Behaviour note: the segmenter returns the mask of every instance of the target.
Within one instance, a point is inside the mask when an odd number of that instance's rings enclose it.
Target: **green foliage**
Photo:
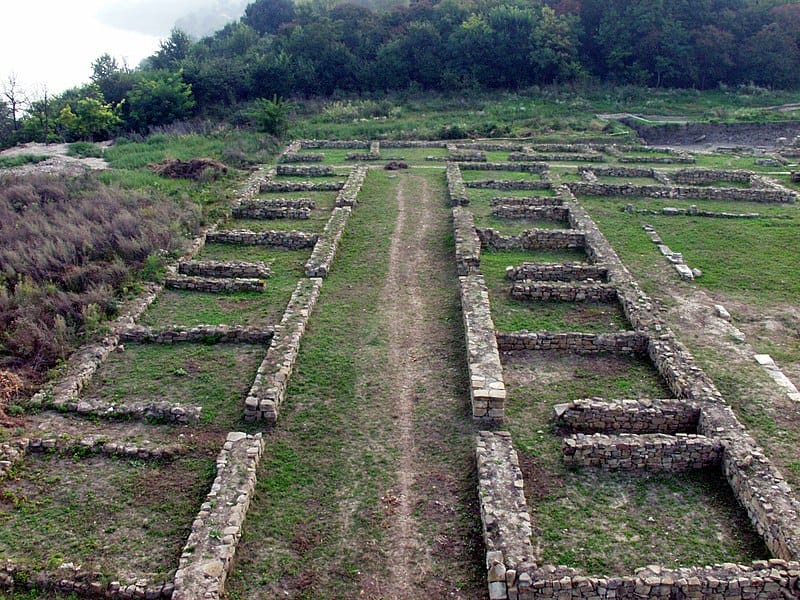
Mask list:
[[[95,97],[85,97],[66,104],[60,111],[57,118],[57,125],[66,140],[101,140],[108,139],[122,124],[122,120],[119,115],[119,105],[115,107]]]
[[[251,116],[258,131],[264,132],[272,135],[279,136],[285,133],[288,121],[288,116],[292,106],[291,103],[276,95],[271,99],[259,98],[254,103],[254,108],[252,109]]]
[[[0,157],[0,169],[12,168],[28,164],[35,164],[46,160],[51,157],[41,155],[23,154],[18,154],[16,155]]]
[[[191,85],[184,82],[181,73],[153,72],[145,75],[135,82],[127,96],[128,112],[128,124],[135,130],[144,131],[153,126],[164,125],[190,116],[195,106]]]
[[[102,158],[103,154],[102,149],[95,144],[90,142],[75,142],[70,144],[67,153],[70,156],[81,158]]]

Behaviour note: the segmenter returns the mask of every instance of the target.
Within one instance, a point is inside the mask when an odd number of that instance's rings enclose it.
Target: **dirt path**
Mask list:
[[[458,531],[456,502],[459,488],[468,490],[471,486],[467,469],[433,460],[434,455],[455,450],[450,444],[468,445],[471,425],[462,414],[454,423],[452,417],[462,411],[466,396],[458,395],[459,365],[447,348],[457,347],[457,323],[446,319],[456,282],[447,262],[452,260],[441,241],[450,225],[441,197],[432,191],[428,177],[408,175],[401,179],[397,194],[398,215],[391,242],[389,269],[381,298],[381,316],[389,336],[388,361],[385,366],[390,392],[385,401],[386,409],[391,411],[394,426],[387,441],[398,453],[397,485],[387,500],[394,505],[389,524],[386,555],[389,572],[388,589],[384,589],[380,597],[401,600],[424,597],[476,597],[461,595],[447,573],[440,572],[442,549],[454,554],[446,562],[471,559],[460,555],[469,545],[464,537],[468,532]],[[445,440],[443,428],[449,420],[460,434],[456,440]]]

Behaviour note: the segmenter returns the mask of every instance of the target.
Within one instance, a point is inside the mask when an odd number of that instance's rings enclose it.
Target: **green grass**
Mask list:
[[[107,579],[121,579],[130,582],[143,577],[153,584],[164,583],[172,576],[195,515],[214,477],[214,461],[209,457],[185,457],[166,463],[91,457],[85,458],[56,455],[35,455],[27,457],[4,484],[0,499],[0,556],[7,557],[33,571],[54,569],[66,562],[71,562],[87,571],[99,572]]]
[[[98,370],[89,387],[81,396],[87,399],[118,403],[165,401],[185,405],[202,407],[201,422],[218,430],[231,431],[240,426],[245,397],[253,381],[256,370],[266,352],[264,347],[226,344],[206,345],[201,344],[149,345],[126,344],[124,352],[112,354]]]
[[[483,249],[481,253],[481,270],[487,269],[491,272],[504,272],[506,266],[516,266],[524,262],[587,262],[587,256],[583,250],[577,249],[551,250],[523,251],[507,251],[488,249]]]
[[[584,198],[579,199],[626,264],[643,280],[652,279],[654,271],[666,267],[656,247],[641,229],[644,223],[654,226],[665,243],[674,251],[682,253],[687,264],[702,270],[704,275],[693,284],[712,291],[719,291],[737,298],[762,303],[793,302],[800,294],[800,255],[785,250],[794,247],[800,235],[800,221],[795,205],[786,206],[737,202],[676,201]],[[753,212],[773,216],[790,216],[792,219],[717,219],[697,217],[673,217],[658,215],[626,214],[619,209],[629,202],[639,207],[664,206],[667,201],[669,206],[683,208],[693,203],[703,209],[733,212]]]
[[[28,154],[18,154],[20,155],[8,156],[0,156],[0,169],[13,168],[29,164],[35,164],[49,159],[51,157],[47,156]]]
[[[469,190],[470,203],[469,208],[473,214],[475,226],[479,228],[492,228],[498,230],[504,235],[518,235],[527,230],[536,228],[547,229],[565,229],[569,228],[568,222],[546,219],[517,219],[499,218],[492,215],[491,199],[500,196],[506,196],[505,191],[495,190]],[[515,194],[529,196],[538,195],[538,190],[524,194]],[[473,192],[493,192],[477,194]]]
[[[461,172],[463,181],[467,182],[474,181],[496,180],[497,181],[542,181],[541,175],[537,173],[524,172],[520,171],[504,171],[474,170],[462,169]]]
[[[554,197],[556,194],[553,189],[533,190],[506,190],[484,189],[471,188],[467,190],[468,197],[470,201],[470,205],[474,204],[480,207],[489,207],[491,198],[500,197],[531,197],[535,196],[548,197]]]
[[[67,153],[70,156],[81,158],[103,158],[103,149],[94,143],[88,142],[74,142],[69,145]]]

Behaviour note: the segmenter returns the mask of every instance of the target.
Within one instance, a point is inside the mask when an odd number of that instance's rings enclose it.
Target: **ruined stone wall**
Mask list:
[[[214,232],[208,235],[207,240],[211,243],[224,243],[248,245],[262,245],[294,250],[312,247],[316,244],[319,235],[300,231],[271,231],[255,232],[247,230],[227,230]]]
[[[324,161],[325,155],[321,153],[308,153],[286,152],[280,157],[280,162],[285,163],[315,163]]]
[[[465,185],[463,181],[459,166],[453,163],[448,163],[446,169],[446,175],[449,195],[451,202],[454,206],[464,206],[469,204],[469,201]]]
[[[286,388],[298,354],[301,340],[311,313],[319,296],[323,280],[319,278],[308,278],[300,280],[289,302],[279,325],[275,329],[275,334],[265,357],[258,369],[253,383],[245,401],[244,417],[246,421],[265,421],[270,424],[276,423],[280,408],[285,398]]]
[[[528,181],[520,180],[492,180],[469,181],[465,183],[466,188],[481,189],[508,190],[543,190],[552,189],[553,185],[548,181],[536,181],[532,180]]]
[[[518,196],[503,196],[490,199],[490,206],[509,206],[532,207],[550,207],[563,206],[563,202],[560,197],[537,196],[530,196],[526,197]]]
[[[492,215],[498,218],[517,219],[537,219],[557,221],[569,223],[569,209],[562,206],[519,206],[499,205],[492,207]]]
[[[509,156],[509,160],[514,161],[531,161],[554,162],[603,162],[605,159],[603,155],[599,153],[574,153],[570,152],[564,153],[526,153],[514,153]]]
[[[689,185],[699,185],[713,183],[720,181],[725,181],[750,184],[755,174],[753,172],[742,170],[699,169],[683,169],[671,173],[671,179],[677,183]]]
[[[600,334],[576,332],[525,332],[503,333],[496,334],[498,348],[502,352],[537,351],[556,351],[580,354],[588,354],[609,353],[627,355],[642,355],[646,350],[648,338],[636,332],[608,333]]]
[[[226,441],[216,460],[216,478],[206,499],[192,524],[192,529],[184,548],[174,580],[174,590],[171,600],[197,600],[203,598],[220,598],[224,590],[225,581],[229,573],[248,509],[255,491],[257,467],[264,450],[265,444],[261,434],[249,435],[239,432],[228,433]]]
[[[464,327],[467,346],[467,361],[470,378],[470,391],[473,417],[479,419],[502,419],[504,415],[504,408],[506,393],[494,327],[491,314],[488,291],[482,276],[478,273],[459,277]]]
[[[458,275],[462,276],[480,272],[480,259],[481,243],[475,230],[472,212],[460,206],[455,206],[453,210],[453,219],[455,235],[455,250]]]
[[[489,228],[477,228],[476,230],[481,242],[484,247],[502,250],[529,250],[552,249],[580,249],[585,248],[585,236],[583,232],[568,230],[534,229],[526,231],[517,236],[504,236],[496,230]]]
[[[333,262],[340,241],[353,208],[349,207],[338,207],[334,209],[326,225],[322,234],[319,238],[305,267],[305,274],[309,277],[327,277]]]
[[[299,166],[295,165],[279,164],[276,169],[277,176],[294,176],[317,177],[336,176],[332,166],[322,166],[318,165],[310,166]]]
[[[567,281],[549,281],[545,282],[535,281],[517,281],[512,284],[510,291],[510,297],[519,300],[576,302],[596,302],[605,303],[616,302],[618,298],[616,288],[605,283],[588,283],[578,284]]]
[[[601,281],[607,281],[608,273],[608,268],[600,265],[589,265],[582,263],[526,263],[519,266],[507,268],[506,273],[509,279],[516,281],[530,280],[535,281],[584,281],[588,280]]]
[[[335,203],[336,207],[352,207],[356,205],[357,201],[357,197],[366,178],[368,171],[367,167],[363,166],[358,166],[351,171],[345,183],[337,196]]]
[[[370,146],[370,141],[354,140],[300,140],[300,147],[303,149],[368,149]]]
[[[583,467],[598,467],[606,470],[665,472],[675,473],[711,467],[720,463],[723,450],[720,440],[714,440],[701,435],[679,433],[674,435],[656,434],[632,434],[623,433],[614,435],[596,434],[591,435],[577,434],[563,438],[563,459],[566,466]]]
[[[496,171],[519,172],[525,172],[543,175],[548,174],[549,168],[546,163],[527,163],[501,162],[482,162],[478,163],[472,162],[458,165],[461,170]]]
[[[265,283],[262,279],[246,278],[211,278],[195,276],[177,275],[167,275],[165,279],[165,287],[169,289],[215,293],[239,291],[264,291],[265,287]]]
[[[265,204],[257,207],[251,205],[247,207],[244,206],[232,207],[232,215],[234,218],[245,219],[268,220],[277,219],[292,219],[305,220],[310,218],[311,214],[311,209],[307,208],[299,208],[284,206],[270,206]]]
[[[253,327],[222,325],[199,325],[191,328],[181,327],[176,327],[165,329],[158,329],[137,325],[132,325],[121,334],[121,341],[128,343],[168,344],[181,343],[220,343],[257,344],[264,345],[269,344],[274,335],[274,327],[255,328]]]
[[[247,278],[266,279],[272,276],[271,269],[267,263],[258,263],[239,261],[180,261],[178,264],[178,273],[185,275],[205,277],[228,278]]]
[[[553,421],[558,428],[577,433],[657,433],[669,434],[697,432],[700,415],[699,405],[679,400],[667,399],[628,399],[612,400],[601,398],[588,398],[554,406]]]
[[[321,182],[301,181],[277,181],[271,179],[261,182],[259,188],[259,192],[263,193],[268,192],[276,192],[280,193],[295,192],[330,191],[339,191],[344,185],[344,181],[325,181]]]
[[[666,186],[658,185],[610,184],[579,182],[571,182],[566,184],[574,194],[594,196],[618,196],[623,197],[638,196],[675,199],[708,200],[741,201],[768,203],[796,203],[797,194],[787,189],[749,189],[731,188]]]

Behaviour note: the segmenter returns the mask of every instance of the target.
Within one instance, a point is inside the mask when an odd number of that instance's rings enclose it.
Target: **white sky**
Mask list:
[[[120,62],[125,59],[131,68],[157,50],[159,41],[166,37],[177,19],[191,12],[208,8],[231,12],[245,3],[229,0],[3,0],[0,12],[0,82],[7,80],[9,73],[16,73],[21,89],[34,92],[46,84],[49,93],[57,93],[89,81],[92,61],[107,51]]]

